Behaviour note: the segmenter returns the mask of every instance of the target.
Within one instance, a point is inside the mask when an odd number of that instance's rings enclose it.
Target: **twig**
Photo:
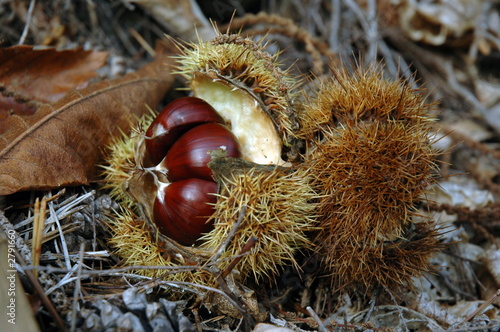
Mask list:
[[[54,319],[56,324],[61,331],[66,331],[66,327],[58,312],[51,301],[46,294],[38,280],[31,271],[25,271],[25,272],[44,305]],[[22,256],[21,256],[16,249],[15,253],[17,263],[22,267],[27,265]]]
[[[487,300],[480,306],[479,306],[477,310],[473,312],[470,316],[465,319],[463,323],[468,322],[478,315],[480,315],[496,298],[500,296],[500,289],[498,289],[496,293]]]
[[[234,259],[227,267],[223,272],[221,276],[223,278],[227,277],[232,270],[241,260],[250,249],[255,246],[255,245],[258,241],[258,239],[254,236],[252,236],[247,242],[242,249],[239,255],[236,257]]]
[[[366,316],[364,320],[365,323],[369,321],[374,311],[376,304],[378,296],[382,288],[381,286],[377,286],[375,290],[373,295],[369,302],[370,307],[369,308],[367,312]]]
[[[340,36],[341,16],[341,7],[340,0],[331,0],[332,11],[330,25],[330,32],[328,41],[329,41],[331,51],[334,53],[338,53],[340,49],[340,44],[339,40]]]
[[[237,222],[234,224],[230,232],[227,237],[218,249],[216,253],[212,258],[211,261],[212,263],[216,263],[234,237],[236,232],[239,228],[242,222],[247,209],[247,205],[243,205],[241,208]]]
[[[92,270],[86,271],[85,275],[91,276],[96,275],[100,275],[108,273],[118,274],[133,270],[150,270],[148,269],[157,270],[162,270],[160,269],[179,271],[177,272],[194,270],[202,268],[195,265],[183,266],[151,266],[139,265],[137,266],[129,266],[121,268],[110,269],[106,270]],[[22,269],[27,270],[34,270],[45,271],[49,273],[67,273],[72,272],[74,268],[72,268],[69,270],[65,268],[60,268],[49,266],[27,266]]]
[[[310,306],[307,306],[306,309],[307,311],[310,315],[316,322],[318,325],[318,331],[321,332],[328,332],[327,328],[325,326],[319,317]]]
[[[192,283],[188,282],[172,281],[157,281],[158,286],[159,285],[176,286],[190,286],[199,288],[214,292],[219,294],[223,296],[239,311],[244,314],[246,313],[246,310],[242,307],[227,294],[223,291],[216,288],[211,287]],[[196,293],[196,292],[188,287],[186,288],[182,288],[185,290]]]
[[[78,195],[74,195],[64,201],[58,205],[58,209],[56,211],[58,220],[62,220],[76,212],[77,212],[85,208],[85,206],[77,206],[82,203],[91,196],[95,195],[95,190],[88,193],[79,197]],[[18,223],[14,226],[13,226],[16,230],[28,225],[33,222],[34,217],[30,217],[23,221]],[[51,219],[47,220],[47,224],[50,224],[50,220]]]
[[[39,265],[39,258],[40,260],[42,242],[44,226],[46,219],[46,198],[45,195],[42,199],[42,203],[37,196],[35,201],[34,212],[33,230],[32,251],[32,265]],[[38,271],[34,271],[34,276],[38,278]]]
[[[73,295],[73,299],[71,326],[71,330],[72,332],[76,330],[76,324],[77,308],[79,295],[81,287],[81,277],[83,261],[84,245],[84,243],[80,243],[79,259],[78,263],[77,274],[77,278],[75,284]]]
[[[33,12],[35,5],[36,0],[31,0],[28,10],[26,19],[26,23],[19,41],[18,44],[19,45],[25,44],[24,43],[26,38],[29,30],[29,26],[30,26],[33,14]]]
[[[69,269],[71,268],[71,262],[69,258],[69,253],[67,248],[66,239],[65,241],[64,233],[59,220],[56,215],[54,207],[52,202],[49,203],[49,208],[51,215],[51,217],[55,222],[57,226],[59,234],[65,260],[66,267]]]
[[[47,199],[47,203],[57,200],[60,197],[66,193],[66,188],[63,188],[57,193],[48,198]],[[4,209],[4,210],[13,209],[18,210],[23,209],[30,208],[34,206],[34,204],[30,203],[31,204],[27,204],[12,206],[12,205]],[[78,195],[75,195],[71,197],[75,197]]]
[[[370,63],[375,61],[377,53],[377,43],[381,42],[378,37],[378,32],[376,16],[376,4],[374,0],[368,1],[368,11],[366,15],[358,4],[353,0],[344,0],[344,3],[353,11],[365,32],[368,45],[367,57],[365,59],[366,63]]]
[[[149,44],[135,29],[131,28],[129,28],[129,32],[146,51],[150,56],[154,58],[156,55],[156,53],[154,49]]]
[[[69,283],[74,281],[77,278],[75,277],[71,277],[76,270],[77,269],[77,265],[74,265],[60,281],[56,284],[51,287],[44,292],[48,295],[49,295],[54,291],[61,288],[65,285]]]

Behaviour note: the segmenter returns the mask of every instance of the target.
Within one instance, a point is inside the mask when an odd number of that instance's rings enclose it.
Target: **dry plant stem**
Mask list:
[[[55,229],[44,233],[41,239],[41,241],[42,245],[56,238],[60,237],[60,233],[58,229]],[[77,225],[66,224],[61,226],[61,229],[64,235],[65,234],[70,233],[77,230],[81,229],[81,226]],[[30,239],[25,242],[29,245],[32,245],[34,239]]]
[[[71,327],[70,331],[75,331],[76,329],[77,314],[77,310],[79,295],[81,287],[81,280],[83,260],[84,247],[84,243],[81,243],[80,245],[78,265],[77,272],[77,276],[74,289],[73,296],[73,303],[71,317]]]
[[[35,5],[36,0],[31,0],[30,3],[28,10],[26,19],[26,23],[19,41],[17,45],[21,45],[25,43],[24,42],[27,36],[31,22],[32,16],[33,16],[33,12]]]
[[[341,5],[340,0],[331,0],[332,10],[330,24],[330,32],[328,41],[329,41],[330,48],[333,53],[339,53],[340,49],[340,43],[339,43],[341,23]]]
[[[155,58],[156,57],[156,53],[152,46],[134,29],[133,28],[129,28],[129,32],[151,57]]]
[[[56,310],[53,304],[44,291],[42,286],[32,272],[27,270],[23,272],[25,272],[33,286],[38,295],[39,295],[42,302],[51,315],[58,327],[62,331],[66,331],[66,327],[64,323],[59,314],[59,310]],[[27,265],[22,256],[16,251],[14,251],[16,258],[17,263],[22,267],[24,267]]]
[[[287,37],[294,38],[302,42],[305,46],[306,51],[314,58],[314,72],[318,75],[323,73],[324,62],[321,58],[321,54],[331,61],[327,64],[331,66],[337,63],[333,60],[337,57],[335,53],[331,51],[327,44],[310,35],[309,33],[298,26],[291,20],[278,15],[274,15],[263,12],[258,13],[260,14],[248,14],[240,18],[233,19],[230,24],[221,28],[221,30],[231,29],[232,31],[241,29],[247,25],[254,25],[263,23],[271,25],[276,25],[280,27],[271,27],[261,31],[268,34],[273,33],[277,33]],[[249,29],[242,32],[246,35],[257,32]]]
[[[382,288],[380,286],[376,288],[369,302],[369,309],[364,320],[365,323],[369,321],[374,311],[376,304],[378,296]]]
[[[188,282],[172,281],[157,281],[156,284],[161,285],[172,286],[176,287],[181,286],[189,286],[199,288],[217,293],[223,296],[239,311],[244,315],[247,311],[236,302],[227,294],[223,291],[212,287],[196,284]],[[186,287],[182,289],[195,293],[196,293],[192,288]]]
[[[480,306],[479,306],[477,310],[468,317],[465,319],[463,323],[469,322],[470,321],[475,317],[479,315],[494,301],[499,297],[500,297],[500,289],[498,289],[496,293],[487,300]]]
[[[138,266],[128,266],[123,268],[119,268],[103,270],[88,270],[84,273],[82,273],[82,276],[94,276],[115,275],[119,275],[124,273],[128,271],[139,270],[147,270],[151,269],[156,270],[171,270],[170,274],[171,273],[175,273],[188,271],[201,269],[203,267],[194,265],[184,266],[147,266],[142,265]],[[73,267],[69,270],[65,268],[60,268],[49,266],[28,266],[23,269],[28,270],[36,270],[43,271],[49,273],[69,273],[75,268]],[[83,258],[88,259],[88,256]],[[84,252],[85,255],[88,252]],[[147,278],[151,279],[150,277]]]
[[[259,240],[255,237],[251,237],[244,246],[241,251],[240,255],[233,260],[223,272],[222,274],[222,278],[223,278],[227,277],[234,267],[240,262],[244,255],[248,253],[251,250],[252,246],[253,248],[258,241]]]
[[[243,205],[239,214],[239,216],[237,221],[234,225],[229,234],[225,240],[221,245],[211,260],[211,262],[215,264],[226,249],[229,244],[232,240],[234,238],[235,234],[242,222],[247,209],[247,205]]]
[[[365,58],[365,64],[374,63],[376,59],[377,53],[377,43],[384,43],[378,37],[378,28],[376,16],[376,0],[370,0],[366,1],[367,5],[368,6],[365,14],[356,1],[352,0],[344,0],[344,3],[354,12],[358,19],[365,33],[366,39],[368,46],[367,54]]]
[[[44,226],[46,219],[46,199],[45,195],[42,199],[42,202],[40,202],[39,198],[36,198],[34,208],[34,212],[32,249],[32,265],[39,265],[40,258]],[[38,271],[34,271],[34,276],[38,278]]]
[[[492,149],[487,145],[483,143],[477,141],[468,136],[453,130],[445,125],[440,124],[434,126],[435,130],[441,132],[445,132],[448,137],[452,138],[455,144],[462,143],[469,147],[482,153],[483,154],[487,154],[491,156],[496,159],[500,159],[500,151]]]
[[[65,260],[66,267],[69,269],[71,268],[71,263],[69,258],[69,254],[66,242],[64,235],[64,232],[61,226],[59,219],[58,219],[54,209],[53,202],[52,202],[50,203],[49,204],[49,208],[51,216],[55,221],[59,235],[59,236],[61,243]]]
[[[66,193],[66,188],[62,188],[58,193],[46,199],[47,204],[48,203],[56,200]],[[11,207],[17,210],[29,208],[34,207],[34,204],[24,204],[26,205],[21,205],[13,207]]]
[[[23,258],[23,262],[25,262],[32,263],[32,253],[31,249],[27,246],[25,242],[19,235],[7,218],[0,211],[0,230],[7,234],[7,233],[11,233],[15,235],[15,246],[19,255],[19,256]],[[58,301],[55,303],[58,312],[62,312],[66,307],[69,301],[66,296],[64,292],[60,289],[55,289],[54,293],[51,297],[54,301]],[[44,286],[42,287],[47,289],[57,284],[57,282],[53,279],[51,275],[43,271],[40,271],[38,281]],[[23,269],[24,274],[24,268],[27,268],[27,264],[25,263]],[[28,273],[30,269],[26,269]]]
[[[255,326],[255,321],[251,315],[248,312],[244,303],[237,297],[234,294],[228,286],[224,279],[223,275],[221,275],[217,277],[217,281],[218,285],[222,288],[223,292],[228,295],[227,296],[228,298],[232,298],[235,303],[238,303],[238,307],[236,307],[242,314],[244,318],[248,325],[249,326]],[[240,307],[243,311],[239,310]]]
[[[67,199],[58,205],[57,213],[56,217],[60,220],[64,219],[72,214],[81,210],[85,208],[85,206],[76,206],[83,202],[87,199],[95,194],[95,191],[92,191],[84,195],[78,196],[78,194],[72,196]],[[33,222],[34,217],[30,217],[25,220],[14,225],[13,226],[16,230],[28,225]],[[49,217],[47,221],[47,225],[51,223],[52,217]]]
[[[318,331],[321,332],[328,332],[328,331],[323,323],[319,317],[310,306],[307,306],[306,309],[310,316],[315,320],[318,325]]]

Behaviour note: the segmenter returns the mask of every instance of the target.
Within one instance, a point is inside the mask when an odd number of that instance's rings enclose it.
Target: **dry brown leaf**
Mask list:
[[[70,92],[58,102],[40,107],[34,115],[27,117],[13,115],[0,122],[0,195],[5,195],[24,190],[47,189],[64,186],[87,184],[96,177],[96,164],[101,159],[102,151],[114,135],[129,128],[132,120],[147,112],[147,105],[154,108],[170,88],[173,77],[170,73],[171,67],[164,58],[151,63],[135,73],[129,74],[117,80],[99,82],[83,89]]]
[[[35,100],[48,103],[53,103],[63,97],[65,93],[75,88],[82,88],[88,85],[88,80],[96,76],[96,70],[105,63],[108,53],[104,52],[86,51],[81,48],[59,51],[52,49],[34,50],[32,46],[21,45],[0,49],[0,85],[7,89],[9,93],[19,96],[26,100]]]

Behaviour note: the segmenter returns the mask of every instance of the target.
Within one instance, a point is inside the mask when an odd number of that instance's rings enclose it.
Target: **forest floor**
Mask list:
[[[14,315],[1,313],[0,330],[21,331],[34,327],[42,331],[92,331],[118,329],[125,331],[172,329],[180,331],[362,331],[366,330],[423,331],[500,331],[500,207],[498,200],[500,193],[500,5],[494,0],[469,1],[465,0],[435,1],[386,0],[208,1],[141,0],[83,1],[70,0],[38,1],[0,0],[0,93],[0,136],[15,148],[18,141],[8,136],[14,125],[26,132],[25,124],[12,121],[14,114],[26,120],[47,105],[61,107],[67,91],[121,78],[138,71],[141,89],[150,89],[158,110],[169,101],[186,94],[184,79],[177,74],[157,85],[148,81],[155,74],[141,74],[141,68],[176,50],[158,46],[169,37],[182,43],[195,43],[215,37],[217,29],[268,42],[267,52],[279,55],[280,64],[293,74],[304,78],[301,89],[306,92],[314,90],[318,81],[340,68],[379,66],[388,80],[399,81],[425,94],[428,103],[434,103],[432,131],[439,139],[433,145],[439,152],[436,182],[423,208],[444,230],[441,241],[447,245],[430,260],[435,271],[414,279],[414,288],[394,297],[390,291],[370,297],[354,292],[336,292],[321,278],[308,276],[307,267],[301,275],[291,267],[283,267],[278,279],[268,283],[247,282],[244,289],[211,288],[208,293],[220,294],[228,306],[234,304],[234,297],[249,296],[255,308],[225,308],[203,290],[186,297],[187,285],[163,282],[136,272],[145,266],[129,269],[109,241],[114,229],[109,220],[119,205],[102,186],[102,178],[92,179],[92,184],[57,186],[59,172],[46,183],[32,184],[46,175],[30,168],[24,182],[0,199],[0,227],[7,238],[0,243],[0,267],[5,273],[0,285],[9,290],[8,271],[18,269],[17,285],[23,284],[25,293],[17,288]],[[113,98],[124,98],[123,103],[147,103],[131,99],[150,92],[126,92]],[[47,52],[44,60],[18,45],[35,45],[36,49]],[[57,80],[61,72],[75,71],[69,83]],[[9,304],[14,295],[2,290],[0,305]],[[78,128],[85,117],[79,115],[72,125]],[[25,318],[24,311],[35,313],[32,320]],[[10,265],[14,250],[17,265]],[[128,84],[131,80],[126,78],[119,84]],[[58,86],[45,89],[48,83]],[[91,92],[100,91],[93,85]]]

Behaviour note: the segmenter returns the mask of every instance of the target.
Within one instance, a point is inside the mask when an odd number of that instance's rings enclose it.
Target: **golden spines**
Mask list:
[[[288,70],[283,70],[279,67],[278,58],[279,54],[270,55],[265,49],[267,45],[262,42],[256,42],[249,38],[244,38],[238,35],[230,35],[218,33],[217,37],[210,41],[190,44],[182,48],[183,54],[178,57],[179,67],[179,73],[190,81],[191,88],[197,96],[197,87],[204,77],[213,81],[228,84],[231,88],[240,89],[248,93],[269,116],[281,135],[283,141],[287,143],[287,136],[292,135],[296,125],[294,121],[294,114],[291,103],[296,94],[295,89],[300,83],[299,79],[291,75]],[[210,96],[198,96],[207,100],[210,104]]]
[[[297,267],[294,256],[297,251],[312,245],[306,234],[316,228],[315,211],[315,205],[312,201],[316,196],[310,185],[311,177],[305,171],[273,166],[264,167],[234,160],[225,160],[226,166],[213,166],[218,175],[218,181],[221,187],[214,213],[212,217],[214,221],[214,229],[203,237],[204,243],[202,247],[208,250],[213,250],[219,247],[228,236],[238,219],[241,209],[246,208],[241,224],[237,229],[233,239],[221,258],[222,263],[224,258],[235,257],[240,254],[241,248],[254,236],[257,240],[256,244],[236,267],[245,278],[252,274],[258,279],[264,276],[274,277],[280,265],[291,264]],[[233,162],[239,163],[235,168]],[[227,266],[227,261],[222,268]]]
[[[357,69],[352,76],[345,71],[335,71],[332,78],[320,84],[317,94],[302,108],[300,134],[309,144],[303,167],[308,168],[314,176],[313,186],[321,195],[318,209],[320,230],[314,240],[323,256],[325,270],[331,274],[333,283],[340,288],[356,285],[369,290],[379,284],[387,287],[408,283],[411,275],[417,275],[427,269],[428,258],[439,246],[437,233],[427,223],[413,228],[413,219],[417,214],[417,204],[422,200],[426,190],[433,181],[436,154],[431,145],[430,124],[433,119],[429,114],[429,108],[419,91],[410,89],[404,81],[392,82],[384,79],[380,67],[366,70]],[[429,248],[419,247],[421,243]]]

